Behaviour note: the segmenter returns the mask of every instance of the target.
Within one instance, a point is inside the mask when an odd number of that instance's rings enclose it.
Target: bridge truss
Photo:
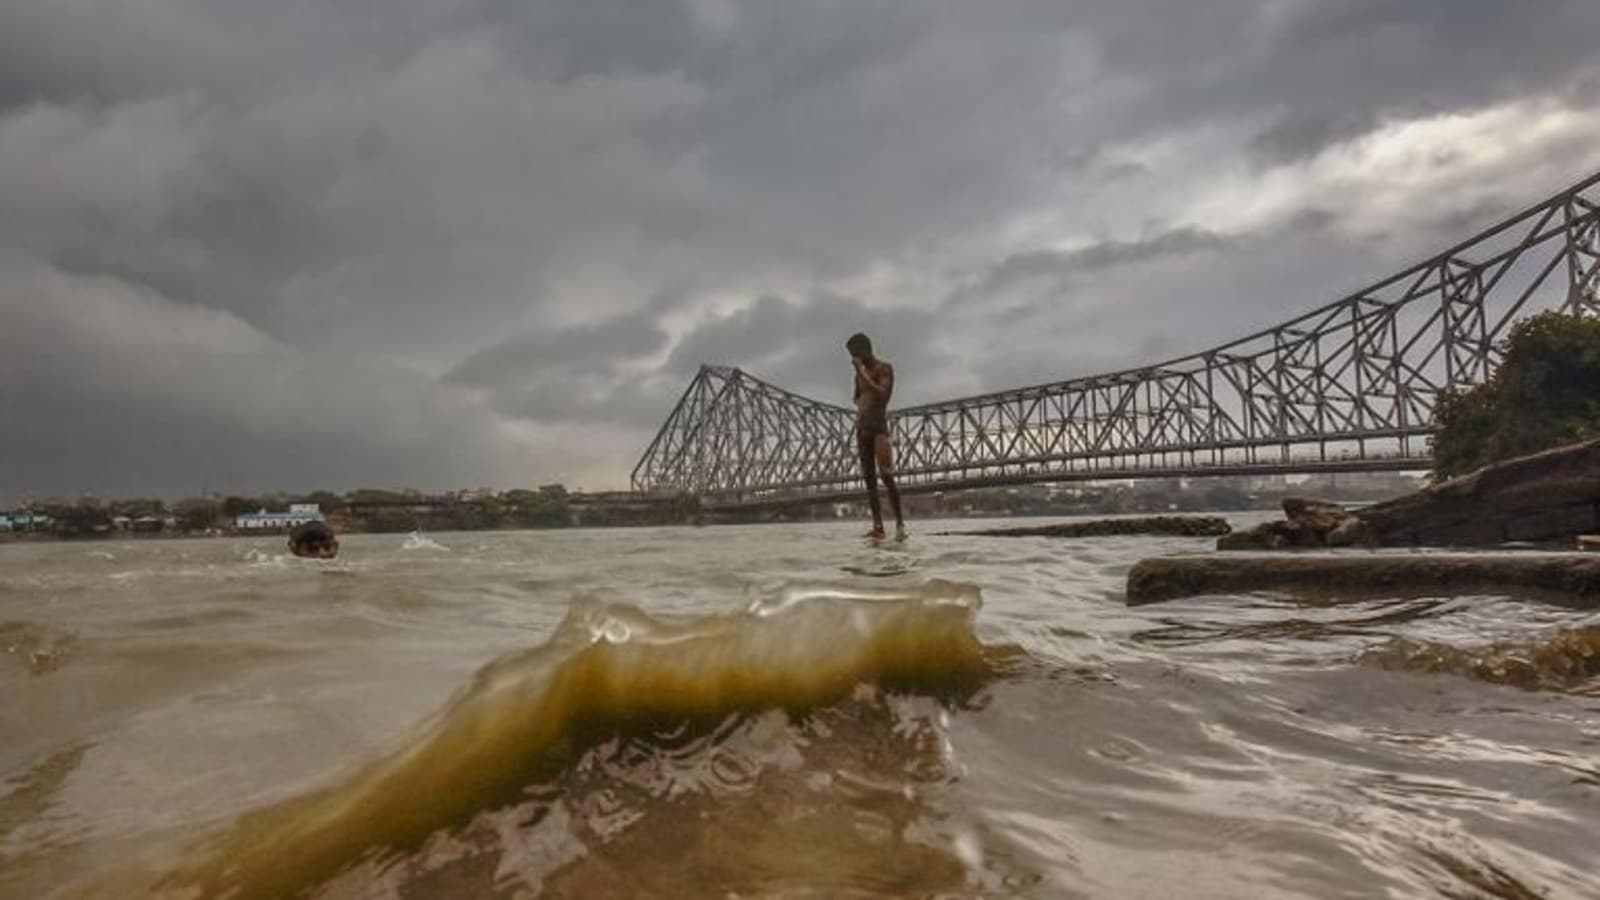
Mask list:
[[[1598,174],[1418,265],[1285,323],[1214,348],[1156,365],[895,410],[890,417],[901,490],[940,490],[1024,483],[1185,475],[1418,469],[1427,467],[1434,406],[1439,393],[1481,383],[1499,362],[1501,341],[1516,318],[1545,309],[1600,315],[1600,178]],[[854,453],[853,410],[794,394],[731,367],[703,366],[637,464],[632,477],[634,492],[649,495],[694,495],[713,508],[856,497],[862,489]]]

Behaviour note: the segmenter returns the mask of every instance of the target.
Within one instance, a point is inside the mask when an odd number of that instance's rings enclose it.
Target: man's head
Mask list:
[[[866,361],[872,359],[872,345],[870,339],[863,333],[857,332],[847,340],[846,347],[851,356],[856,359]]]
[[[323,559],[330,559],[336,557],[339,547],[339,543],[333,531],[323,522],[309,522],[295,527],[290,533],[288,543],[290,551],[296,556]]]

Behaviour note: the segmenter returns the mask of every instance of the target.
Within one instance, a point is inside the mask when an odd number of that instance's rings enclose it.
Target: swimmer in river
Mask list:
[[[874,526],[868,537],[881,537],[885,534],[877,481],[881,478],[888,495],[895,520],[897,537],[905,537],[905,528],[899,495],[893,476],[893,455],[886,410],[894,387],[894,370],[890,364],[874,356],[870,339],[865,334],[856,333],[845,343],[855,371],[854,398],[857,411],[855,427],[858,454],[867,491]]]
[[[331,559],[337,556],[339,545],[336,535],[323,521],[311,521],[296,526],[289,532],[288,547],[295,556],[320,559]]]

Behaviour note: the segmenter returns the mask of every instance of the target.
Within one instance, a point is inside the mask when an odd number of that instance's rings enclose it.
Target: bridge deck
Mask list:
[[[1322,461],[1295,461],[1288,463],[1262,463],[1243,465],[1160,468],[1109,469],[1068,473],[1047,478],[1026,474],[1009,474],[909,483],[900,489],[903,495],[917,495],[941,492],[1036,485],[1149,479],[1388,472],[1422,472],[1431,468],[1431,458],[1423,457],[1365,458]],[[787,507],[806,504],[863,501],[866,496],[863,485],[850,488],[832,488],[809,491],[777,491],[768,496],[702,496],[701,509],[720,512]]]

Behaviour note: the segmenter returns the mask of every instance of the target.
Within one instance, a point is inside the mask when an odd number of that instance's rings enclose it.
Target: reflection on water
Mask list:
[[[321,898],[592,897],[1568,897],[1592,897],[1600,810],[1600,622],[1592,615],[1500,597],[1437,597],[1314,607],[1271,596],[1196,600],[1130,610],[1119,603],[1122,576],[1143,555],[1203,549],[1203,539],[1123,537],[1087,540],[914,537],[906,545],[865,545],[845,526],[350,537],[336,562],[293,560],[271,539],[0,547],[0,769],[0,897],[309,895]]]

